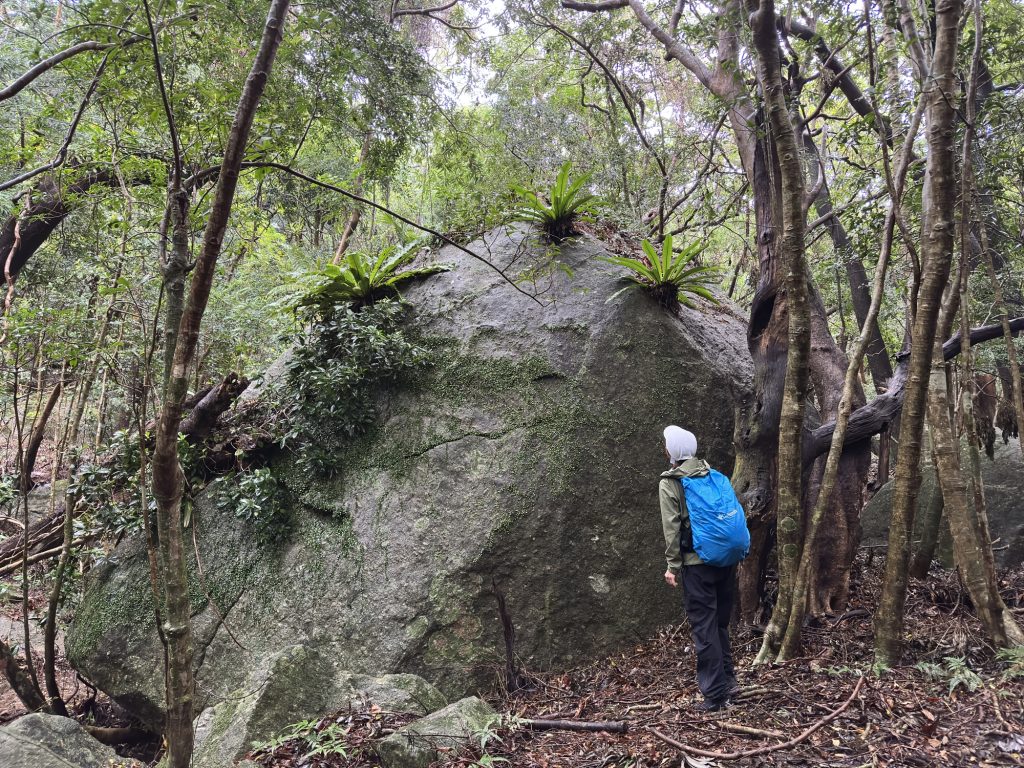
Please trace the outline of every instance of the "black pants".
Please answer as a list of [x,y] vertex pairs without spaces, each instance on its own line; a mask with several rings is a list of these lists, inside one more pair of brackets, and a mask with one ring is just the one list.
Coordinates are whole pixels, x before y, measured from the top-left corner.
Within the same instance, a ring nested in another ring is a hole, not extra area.
[[725,568],[706,565],[686,566],[682,570],[682,581],[685,592],[684,606],[691,629],[697,656],[697,678],[699,687],[706,700],[717,702],[723,700],[736,680],[728,631],[734,599],[735,566]]

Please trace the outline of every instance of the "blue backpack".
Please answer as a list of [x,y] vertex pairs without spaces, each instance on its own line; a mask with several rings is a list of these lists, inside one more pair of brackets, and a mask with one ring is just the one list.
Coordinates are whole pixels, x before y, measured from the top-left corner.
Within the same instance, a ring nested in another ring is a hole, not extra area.
[[699,477],[685,477],[681,480],[692,532],[693,549],[703,562],[713,566],[726,567],[734,565],[746,557],[750,546],[750,537],[745,518],[745,513],[727,477],[711,468],[707,475]]

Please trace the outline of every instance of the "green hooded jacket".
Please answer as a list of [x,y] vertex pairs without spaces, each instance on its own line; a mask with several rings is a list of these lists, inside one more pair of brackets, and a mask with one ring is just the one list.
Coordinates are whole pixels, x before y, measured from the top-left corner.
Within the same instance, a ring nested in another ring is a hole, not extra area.
[[680,465],[661,474],[659,494],[662,522],[666,548],[665,553],[668,570],[678,576],[683,565],[700,565],[705,564],[692,549],[692,534],[681,482],[682,477],[699,477],[708,474],[710,467],[706,461],[695,458],[690,458],[683,461]]

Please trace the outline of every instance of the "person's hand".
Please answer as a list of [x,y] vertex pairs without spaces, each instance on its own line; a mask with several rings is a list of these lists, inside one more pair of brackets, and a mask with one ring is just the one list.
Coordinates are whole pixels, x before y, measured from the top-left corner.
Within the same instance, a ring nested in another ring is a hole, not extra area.
[[670,586],[674,588],[678,586],[678,580],[676,575],[670,570],[666,570],[664,577],[665,582]]

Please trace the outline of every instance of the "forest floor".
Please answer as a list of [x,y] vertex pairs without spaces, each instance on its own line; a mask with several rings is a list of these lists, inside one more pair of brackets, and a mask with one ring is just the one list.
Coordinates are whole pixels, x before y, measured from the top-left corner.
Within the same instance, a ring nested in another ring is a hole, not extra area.
[[[877,604],[880,559],[854,583],[848,612],[805,629],[804,656],[780,665],[750,667],[761,641],[752,631],[734,638],[742,694],[738,703],[721,712],[705,714],[694,709],[700,698],[694,677],[694,656],[686,623],[664,629],[658,636],[628,651],[570,671],[530,676],[529,690],[490,697],[496,709],[519,718],[625,722],[627,733],[547,731],[500,725],[471,748],[449,756],[437,765],[472,767],[541,768],[820,766],[849,768],[897,766],[1024,766],[1024,667],[1009,672],[984,641],[981,626],[964,602],[955,573],[934,570],[927,582],[913,582],[907,600],[907,665],[878,676],[871,673],[872,650],[871,607]],[[346,756],[308,757],[309,747],[300,740],[282,743],[275,751],[254,754],[259,764],[271,768],[378,766],[371,741],[403,723],[383,713],[341,713],[320,721],[317,728],[339,727],[345,732]],[[1024,571],[1004,574],[1000,589],[1008,605],[1024,620]],[[662,735],[688,749],[685,754]]]
[[[871,568],[860,562],[847,613],[805,628],[804,656],[781,665],[750,667],[761,640],[753,631],[740,632],[733,638],[742,693],[738,701],[723,712],[704,714],[694,708],[700,699],[694,676],[694,656],[686,622],[663,629],[657,636],[629,650],[576,669],[546,674],[526,673],[530,687],[515,694],[499,693],[487,697],[497,710],[512,716],[468,749],[449,755],[437,765],[491,768],[645,768],[657,766],[821,766],[849,768],[897,766],[1024,766],[1024,667],[1013,670],[996,659],[968,605],[954,572],[934,570],[927,582],[912,582],[907,602],[906,665],[878,677],[869,671],[872,657],[871,607],[877,604],[881,557]],[[265,768],[365,768],[380,765],[372,751],[373,741],[412,718],[380,712],[341,712],[317,721],[319,737],[276,740],[275,748],[251,756]],[[57,668],[63,687],[76,691],[72,706],[81,720],[102,725],[123,725],[124,713],[83,685],[61,657]],[[514,718],[622,722],[628,727],[627,733],[536,731],[517,726]],[[1006,603],[1024,620],[1024,569],[1003,575],[1000,586]],[[0,691],[0,722],[23,714],[8,692]],[[153,761],[156,744],[134,747],[127,754]],[[334,754],[311,755],[315,744]]]

